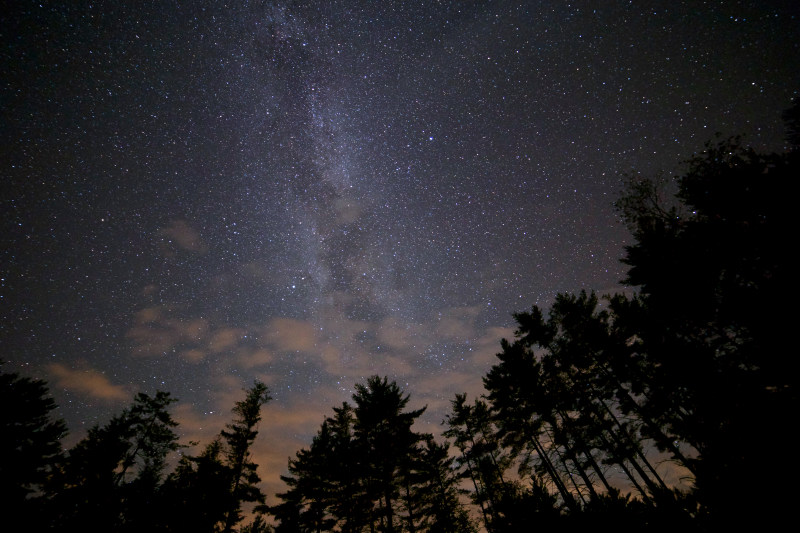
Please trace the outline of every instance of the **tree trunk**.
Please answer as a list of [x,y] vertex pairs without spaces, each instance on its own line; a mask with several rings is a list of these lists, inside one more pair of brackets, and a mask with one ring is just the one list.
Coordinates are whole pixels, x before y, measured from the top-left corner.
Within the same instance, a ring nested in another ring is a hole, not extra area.
[[384,493],[385,506],[386,526],[385,531],[388,533],[394,533],[393,515],[393,511],[391,495],[391,488],[387,488]]
[[[566,460],[562,454],[559,450],[557,445],[553,444],[553,448],[566,474],[579,497],[581,501],[582,506],[585,506],[587,502],[584,496],[569,467]],[[577,502],[575,502],[573,497],[573,501],[575,504],[575,509],[571,510],[579,510],[577,507]],[[551,438],[551,443],[553,442],[552,435],[547,435]],[[565,491],[567,487],[564,485]]]
[[664,433],[663,430],[642,413],[640,406],[631,395],[627,388],[606,368],[602,365],[599,365],[606,376],[613,381],[614,385],[620,393],[619,397],[625,408],[635,412],[638,418],[649,430],[652,433],[659,436],[658,441],[664,444],[675,459],[695,477],[696,473],[688,460],[674,443],[674,440]]
[[474,468],[473,468],[471,460],[467,457],[462,449],[462,456],[466,461],[468,470],[476,491],[477,499],[483,516],[485,528],[489,531],[489,520],[487,511],[483,502],[483,498],[482,496],[484,492],[481,482],[481,488],[477,487],[479,483],[475,476]]
[[[615,462],[621,467],[628,478],[642,497],[643,500],[652,506],[652,501],[646,492],[637,481],[625,464],[625,458],[618,456],[615,452],[614,456]],[[600,436],[606,448],[613,449],[612,445],[611,445],[602,434]],[[633,459],[628,458],[635,467],[640,474],[640,476],[643,475],[640,468],[636,468],[638,466]]]
[[[577,449],[589,462],[607,491],[612,491],[611,487],[605,477],[599,466],[584,442],[577,436],[575,436],[571,428],[572,422],[571,418],[564,412],[560,410],[559,414],[569,434],[573,434]],[[577,455],[574,449],[567,448],[570,454],[570,459],[575,463],[579,470],[579,473],[586,483],[594,499],[598,496],[584,469],[577,460]]]
[[[577,511],[577,505],[571,494],[567,489],[558,473],[554,467],[549,457],[535,435],[531,435],[531,441],[537,453],[544,464],[551,478],[556,485],[565,503],[570,510]],[[571,474],[567,471],[570,478],[572,478]]]
[[410,485],[407,478],[406,480],[405,488],[406,490],[406,497],[408,512],[408,529],[409,533],[416,533],[414,522],[413,505],[411,498],[411,492]]
[[[648,469],[656,479],[661,489],[666,490],[667,486],[649,461],[644,455],[640,449],[640,447],[627,432],[609,406],[602,400],[598,400],[608,414],[620,430],[619,432],[622,433],[633,448],[636,455],[638,455]],[[653,492],[656,488],[652,480],[643,472],[637,461],[632,457],[628,457],[632,464],[642,478],[648,485]],[[616,436],[616,432],[612,434],[619,443],[619,437]]]

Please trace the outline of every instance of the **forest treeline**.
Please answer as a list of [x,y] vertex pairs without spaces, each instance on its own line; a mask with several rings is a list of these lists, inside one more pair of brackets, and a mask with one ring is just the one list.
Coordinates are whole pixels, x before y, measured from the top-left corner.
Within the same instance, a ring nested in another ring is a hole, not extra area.
[[425,410],[408,410],[409,396],[395,383],[375,375],[356,387],[352,400],[332,409],[308,447],[289,460],[284,491],[267,503],[251,450],[269,391],[257,381],[234,406],[232,421],[197,455],[186,454],[168,408],[176,401],[167,392],[137,395],[131,406],[66,451],[60,448],[66,425],[52,415],[55,407],[44,382],[0,371],[0,491],[1,519],[15,531],[79,530],[83,531],[244,532],[510,532],[539,530],[704,531],[770,527],[789,517],[793,498],[792,413],[797,402],[797,358],[791,349],[790,251],[793,234],[791,183],[800,175],[797,108],[787,114],[792,150],[784,154],[761,154],[733,139],[708,145],[675,180],[655,180],[632,176],[616,205],[634,239],[621,260],[629,267],[625,282],[637,292],[600,296],[590,292],[558,295],[549,309],[534,308],[514,315],[517,326],[513,339],[503,340],[495,363],[483,378],[485,393],[476,398],[455,395],[441,437],[415,432],[414,423]]
[[4,531],[165,532],[206,532],[259,531],[259,520],[239,529],[243,519],[243,506],[255,504],[257,511],[265,502],[265,496],[258,486],[261,480],[250,451],[257,435],[262,406],[270,400],[267,387],[257,380],[233,409],[234,418],[196,457],[182,452],[172,472],[166,472],[170,456],[188,447],[178,442],[177,424],[169,413],[169,406],[177,401],[169,393],[159,391],[154,396],[138,393],[132,404],[105,424],[92,427],[86,436],[67,452],[61,450],[60,439],[67,435],[64,422],[51,416],[56,404],[47,394],[46,383],[12,373],[0,372],[0,436],[0,526]]

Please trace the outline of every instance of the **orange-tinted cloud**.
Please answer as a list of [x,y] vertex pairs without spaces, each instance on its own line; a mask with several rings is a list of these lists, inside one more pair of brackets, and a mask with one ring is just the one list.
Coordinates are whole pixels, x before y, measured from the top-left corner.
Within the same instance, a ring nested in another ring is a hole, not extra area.
[[[133,350],[136,355],[153,356],[162,355],[182,345],[191,344],[196,348],[208,336],[210,327],[208,321],[202,318],[186,319],[164,317],[165,311],[162,307],[149,307],[136,312],[134,326],[126,333],[126,337],[134,342]],[[196,359],[197,353],[192,351],[191,356]]]
[[184,220],[174,220],[167,226],[161,229],[159,233],[166,245],[168,249],[173,248],[169,245],[173,244],[177,247],[183,250],[196,253],[203,253],[207,251],[207,247],[201,238],[199,233]]
[[428,336],[424,327],[418,324],[409,323],[405,323],[395,318],[388,318],[383,320],[377,328],[376,337],[379,344],[388,348],[395,350],[417,350],[419,346],[426,342]]
[[66,389],[98,399],[110,401],[124,400],[130,397],[124,386],[113,385],[105,375],[93,369],[73,370],[61,364],[55,363],[48,365],[47,369],[52,376],[55,386]]
[[274,356],[269,350],[262,348],[256,348],[254,349],[244,349],[239,352],[237,360],[240,365],[246,369],[250,369],[263,366],[269,364],[274,360]]
[[500,341],[504,338],[513,341],[515,328],[511,327],[491,327],[486,330],[481,337],[476,340],[472,345],[467,356],[471,362],[472,368],[481,376],[488,372],[491,366],[497,362],[496,354],[501,351]]
[[244,330],[236,328],[220,328],[213,332],[209,341],[209,349],[214,353],[230,352],[236,347],[244,334]]
[[446,309],[437,315],[437,319],[435,328],[435,332],[438,338],[446,340],[458,340],[465,341],[470,339],[476,335],[474,324],[480,310],[476,305],[471,307],[457,307]]
[[269,321],[262,331],[262,337],[278,351],[298,351],[310,353],[315,351],[317,346],[317,329],[308,322],[293,319],[283,318],[276,318]]
[[202,350],[196,348],[185,350],[180,352],[180,356],[188,361],[192,363],[198,363],[204,360],[207,354]]

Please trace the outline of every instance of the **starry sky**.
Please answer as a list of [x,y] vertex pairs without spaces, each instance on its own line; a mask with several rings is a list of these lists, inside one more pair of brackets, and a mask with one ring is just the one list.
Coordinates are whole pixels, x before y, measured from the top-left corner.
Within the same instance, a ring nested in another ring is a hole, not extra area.
[[513,336],[513,312],[550,304],[558,291],[620,291],[626,268],[618,260],[631,240],[612,208],[625,172],[672,175],[715,134],[741,134],[758,149],[782,151],[785,135],[780,116],[800,89],[800,5],[795,1],[434,1],[15,2],[0,15],[1,200],[0,343],[6,370],[46,379],[70,429],[67,446],[129,404],[136,392],[168,391],[181,400],[174,409],[184,440],[208,441],[231,418],[230,409],[256,377],[272,389],[256,451],[266,492],[275,493],[288,457],[308,443],[325,417],[371,374],[387,375],[411,394],[411,407],[429,406],[418,429],[437,433],[455,392],[478,393],[502,338]]

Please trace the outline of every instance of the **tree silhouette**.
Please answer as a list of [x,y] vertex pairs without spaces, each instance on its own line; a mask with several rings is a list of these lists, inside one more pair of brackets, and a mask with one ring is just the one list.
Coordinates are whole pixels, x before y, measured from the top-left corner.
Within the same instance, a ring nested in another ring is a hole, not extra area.
[[334,416],[326,420],[330,437],[327,452],[329,462],[327,477],[333,492],[332,513],[336,517],[339,530],[346,533],[360,531],[371,522],[373,507],[370,494],[367,493],[365,463],[354,433],[355,415],[353,407],[345,401],[339,408],[334,408]]
[[[445,419],[448,428],[444,433],[445,437],[452,438],[461,455],[455,463],[461,472],[461,477],[470,481],[474,489],[472,500],[480,508],[485,528],[489,531],[506,531],[520,526],[520,508],[530,495],[530,489],[523,486],[517,481],[512,480],[513,472],[509,472],[519,451],[515,446],[503,448],[502,435],[495,425],[495,421],[485,401],[477,398],[473,404],[466,403],[466,394],[458,394],[451,403],[452,411]],[[528,517],[522,517],[523,522]]]
[[169,455],[181,449],[176,432],[177,425],[168,410],[176,400],[166,392],[159,391],[153,396],[137,393],[131,405],[102,425],[96,425],[66,454],[62,453],[59,440],[66,432],[65,423],[50,416],[56,405],[48,396],[44,382],[0,371],[0,396],[6,407],[0,415],[0,486],[4,525],[14,530],[33,530],[64,529],[91,532],[216,532],[231,531],[242,521],[242,505],[256,503],[254,519],[240,530],[252,532],[272,530],[263,519],[265,497],[258,485],[260,480],[251,450],[261,418],[260,409],[269,399],[267,386],[257,381],[234,407],[234,418],[198,456],[182,455],[172,473],[167,474]]
[[[261,382],[255,381],[254,385],[245,391],[245,399],[237,402],[233,408],[234,420],[226,425],[217,438],[207,445],[198,456],[184,455],[174,470],[167,478],[161,490],[166,511],[160,529],[176,532],[207,532],[231,531],[243,520],[242,504],[255,503],[257,512],[264,510],[265,496],[259,487],[260,477],[257,472],[257,465],[253,462],[251,448],[258,434],[257,426],[261,418],[261,407],[270,400],[268,388]],[[261,528],[263,524],[253,522],[248,527]]]
[[[492,423],[481,426],[481,399],[468,406],[463,395],[456,396],[447,434],[461,452],[460,465],[473,483],[475,502],[481,506],[487,531],[509,529],[499,508],[505,494],[504,455],[517,464],[520,474],[533,472],[535,485],[552,490],[577,526],[585,515],[613,517],[623,512],[637,528],[685,527],[691,515],[704,527],[712,528],[772,521],[753,509],[776,509],[774,517],[790,509],[790,489],[779,458],[789,456],[788,408],[796,402],[797,358],[784,356],[789,343],[790,317],[779,304],[788,284],[789,180],[798,173],[798,152],[763,155],[743,146],[736,139],[713,145],[688,162],[686,173],[676,180],[672,199],[667,193],[669,183],[634,178],[616,205],[635,238],[623,260],[629,267],[626,283],[639,287],[639,295],[614,295],[602,306],[595,294],[559,295],[547,314],[537,308],[515,315],[518,326],[513,342],[502,341],[497,363],[484,378]],[[695,485],[690,497],[666,485],[647,451],[654,446],[685,468]],[[620,493],[605,474],[611,466],[624,475],[637,497]],[[796,109],[785,116],[796,121]]]
[[261,407],[271,399],[266,385],[257,380],[252,387],[246,391],[246,399],[236,403],[233,412],[236,416],[233,422],[226,425],[226,429],[221,431],[221,436],[226,444],[224,451],[227,465],[231,472],[230,485],[230,498],[225,518],[224,532],[230,532],[235,524],[242,520],[241,507],[243,503],[257,503],[264,504],[265,496],[258,486],[260,478],[257,472],[257,466],[252,460],[251,448],[258,434],[257,425],[261,418]]
[[419,451],[416,476],[416,495],[420,505],[420,520],[418,526],[419,530],[431,533],[467,533],[474,532],[475,528],[460,500],[461,491],[459,489],[460,477],[454,467],[454,458],[449,455],[449,443],[439,444],[428,435]]
[[786,129],[786,139],[792,150],[796,151],[800,146],[800,98],[796,97],[792,101],[792,106],[782,114]]
[[357,384],[352,406],[346,402],[334,410],[334,416],[326,418],[309,448],[300,450],[289,462],[289,475],[281,477],[289,489],[278,496],[283,502],[269,509],[279,522],[276,531],[339,531],[343,532],[380,531],[472,531],[471,523],[459,500],[458,477],[452,468],[447,445],[436,444],[431,436],[414,432],[412,426],[425,409],[406,411],[409,399],[395,383],[374,375],[364,384]]
[[157,392],[154,397],[141,393],[137,394],[132,405],[103,426],[95,426],[89,430],[88,435],[70,450],[61,471],[54,476],[52,485],[60,488],[54,498],[59,523],[87,531],[133,531],[152,526],[151,520],[157,515],[149,512],[157,497],[167,455],[180,447],[174,429],[176,424],[168,412],[168,406],[175,401],[167,392]]
[[57,404],[51,399],[45,382],[21,376],[17,373],[6,373],[2,367],[5,363],[0,360],[0,404],[4,407],[0,411],[0,486],[0,509],[4,522],[12,528],[23,526],[37,528],[36,524],[42,519],[45,502],[41,492],[46,481],[61,458],[62,451],[59,439],[66,435],[66,426],[62,420],[52,417]]
[[330,427],[327,420],[313,440],[310,448],[297,451],[296,458],[289,461],[289,476],[280,476],[290,489],[286,493],[277,495],[285,502],[273,509],[275,516],[280,519],[286,529],[290,521],[294,521],[299,529],[311,531],[329,531],[340,519],[352,527],[352,517],[341,516],[336,505],[336,494],[335,487],[343,481],[337,475],[341,473],[336,465],[341,459],[333,455],[334,449]]
[[162,520],[162,529],[171,532],[182,532],[213,533],[223,521],[229,509],[230,495],[230,469],[223,463],[222,444],[219,437],[208,444],[198,456],[184,455],[174,470],[167,478],[162,489],[164,516]]
[[389,383],[387,379],[374,376],[368,379],[366,385],[357,384],[353,398],[355,405],[354,437],[362,454],[369,491],[372,497],[378,499],[376,512],[380,523],[380,530],[390,533],[396,530],[395,515],[396,499],[400,491],[399,479],[407,457],[422,437],[411,430],[414,421],[423,413],[425,408],[408,412],[403,411],[410,398],[404,395],[395,382]]
[[[611,523],[622,508],[636,516],[636,527],[652,529],[656,521],[647,522],[657,514],[661,526],[685,522],[691,504],[667,486],[645,451],[653,446],[641,428],[655,426],[652,421],[642,419],[642,410],[630,409],[630,402],[638,406],[626,383],[628,368],[620,363],[630,355],[628,343],[618,335],[613,312],[598,309],[599,300],[595,295],[582,292],[578,295],[558,295],[546,318],[539,308],[515,315],[518,325],[515,342],[502,341],[498,361],[484,379],[495,420],[504,444],[533,463],[533,467],[555,486],[574,525],[581,522],[580,514],[591,513],[595,522],[602,520]],[[606,478],[606,464],[617,467],[639,496],[635,499],[621,494]]]
[[[616,310],[620,327],[629,331],[639,359],[641,400],[639,408],[663,428],[692,445],[699,453],[690,461],[703,511],[719,526],[721,522],[741,524],[756,517],[748,510],[754,507],[789,508],[782,467],[772,459],[788,452],[787,408],[796,400],[797,358],[785,357],[785,347],[790,345],[791,317],[781,309],[785,288],[789,283],[790,204],[789,183],[799,172],[795,155],[758,154],[735,139],[707,145],[705,151],[688,162],[688,171],[677,180],[679,209],[667,209],[645,202],[639,191],[650,186],[637,185],[618,205],[637,242],[628,248],[624,262],[630,266],[627,282],[640,287],[640,296],[633,306],[618,299]],[[763,486],[777,487],[769,492],[753,490]]]

